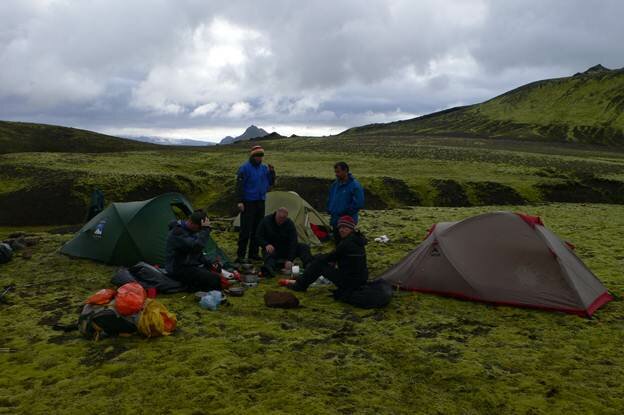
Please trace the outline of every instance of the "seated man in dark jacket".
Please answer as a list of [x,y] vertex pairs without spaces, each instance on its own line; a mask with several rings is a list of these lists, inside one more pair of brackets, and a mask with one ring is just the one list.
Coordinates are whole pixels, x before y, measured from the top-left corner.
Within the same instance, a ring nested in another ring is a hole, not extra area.
[[275,268],[278,262],[283,261],[285,270],[291,270],[294,259],[298,257],[302,260],[304,267],[308,264],[311,259],[310,248],[305,244],[299,243],[296,228],[294,222],[288,218],[288,210],[282,206],[277,211],[272,214],[265,216],[260,223],[256,232],[257,243],[262,249],[264,260],[264,264],[261,270],[266,277],[273,277],[275,274]]
[[287,286],[296,291],[304,291],[321,276],[323,276],[334,283],[338,289],[334,294],[335,299],[342,299],[347,297],[354,291],[366,284],[368,279],[368,272],[365,248],[366,240],[360,232],[355,230],[355,222],[351,216],[344,215],[337,222],[338,231],[341,238],[335,250],[327,254],[316,256],[306,269],[301,277],[295,281],[287,280]]
[[210,269],[211,263],[203,256],[203,250],[208,240],[211,230],[209,221],[204,211],[196,211],[185,221],[180,220],[169,223],[170,232],[166,242],[166,252],[165,267],[169,276],[185,284],[190,291],[202,291],[221,290],[220,275]]

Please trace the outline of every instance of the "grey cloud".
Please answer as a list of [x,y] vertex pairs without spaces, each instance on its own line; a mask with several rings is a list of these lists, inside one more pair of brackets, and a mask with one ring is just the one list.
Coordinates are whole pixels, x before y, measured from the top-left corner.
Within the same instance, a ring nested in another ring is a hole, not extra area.
[[[362,2],[355,0],[331,1],[178,1],[6,1],[0,2],[0,119],[20,119],[102,129],[117,127],[176,128],[223,126],[243,127],[249,123],[351,126],[364,122],[387,121],[395,117],[426,113],[455,105],[478,102],[535,79],[571,75],[597,63],[613,67],[622,66],[624,27],[619,20],[624,11],[621,1],[484,1],[411,1],[395,0]],[[225,22],[239,39],[224,39],[213,33],[215,22]],[[230,53],[231,62],[220,66],[218,53]]]

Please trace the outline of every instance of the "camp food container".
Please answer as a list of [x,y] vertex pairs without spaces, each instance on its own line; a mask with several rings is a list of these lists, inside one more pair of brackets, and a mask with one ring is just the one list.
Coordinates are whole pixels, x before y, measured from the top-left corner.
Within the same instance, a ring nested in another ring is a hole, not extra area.
[[257,287],[258,283],[256,282],[251,282],[247,283],[242,283],[242,286],[246,288],[253,288]]
[[244,283],[255,283],[257,284],[259,280],[259,278],[257,275],[251,274],[245,274],[241,275],[241,282]]
[[242,287],[232,287],[227,290],[227,292],[228,294],[234,297],[239,297],[244,295],[245,289]]
[[246,264],[242,264],[240,268],[242,273],[252,273],[253,271],[253,266],[252,264],[244,263]]

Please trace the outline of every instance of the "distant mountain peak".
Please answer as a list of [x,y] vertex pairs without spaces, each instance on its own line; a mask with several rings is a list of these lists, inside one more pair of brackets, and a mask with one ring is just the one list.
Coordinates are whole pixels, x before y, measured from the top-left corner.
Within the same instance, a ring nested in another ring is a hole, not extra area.
[[244,132],[244,133],[239,136],[235,137],[228,136],[224,138],[220,141],[220,144],[229,144],[242,141],[246,141],[268,135],[269,133],[263,129],[258,127],[254,125],[250,125]]
[[598,64],[596,65],[591,67],[584,72],[584,74],[587,74],[601,72],[607,72],[612,71],[600,64]]

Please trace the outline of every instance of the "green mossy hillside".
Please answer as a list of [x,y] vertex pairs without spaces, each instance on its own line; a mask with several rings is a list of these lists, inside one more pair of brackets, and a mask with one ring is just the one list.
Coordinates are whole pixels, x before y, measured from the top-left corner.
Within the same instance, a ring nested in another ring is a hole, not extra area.
[[624,69],[610,71],[602,67],[569,77],[539,81],[525,85],[480,104],[454,108],[412,119],[385,124],[376,124],[349,129],[342,134],[353,136],[436,135],[539,140],[543,141],[574,142],[618,146],[624,145]]
[[58,152],[93,153],[126,151],[157,148],[157,145],[120,138],[85,130],[52,125],[20,122],[0,121],[0,153],[41,152]]

